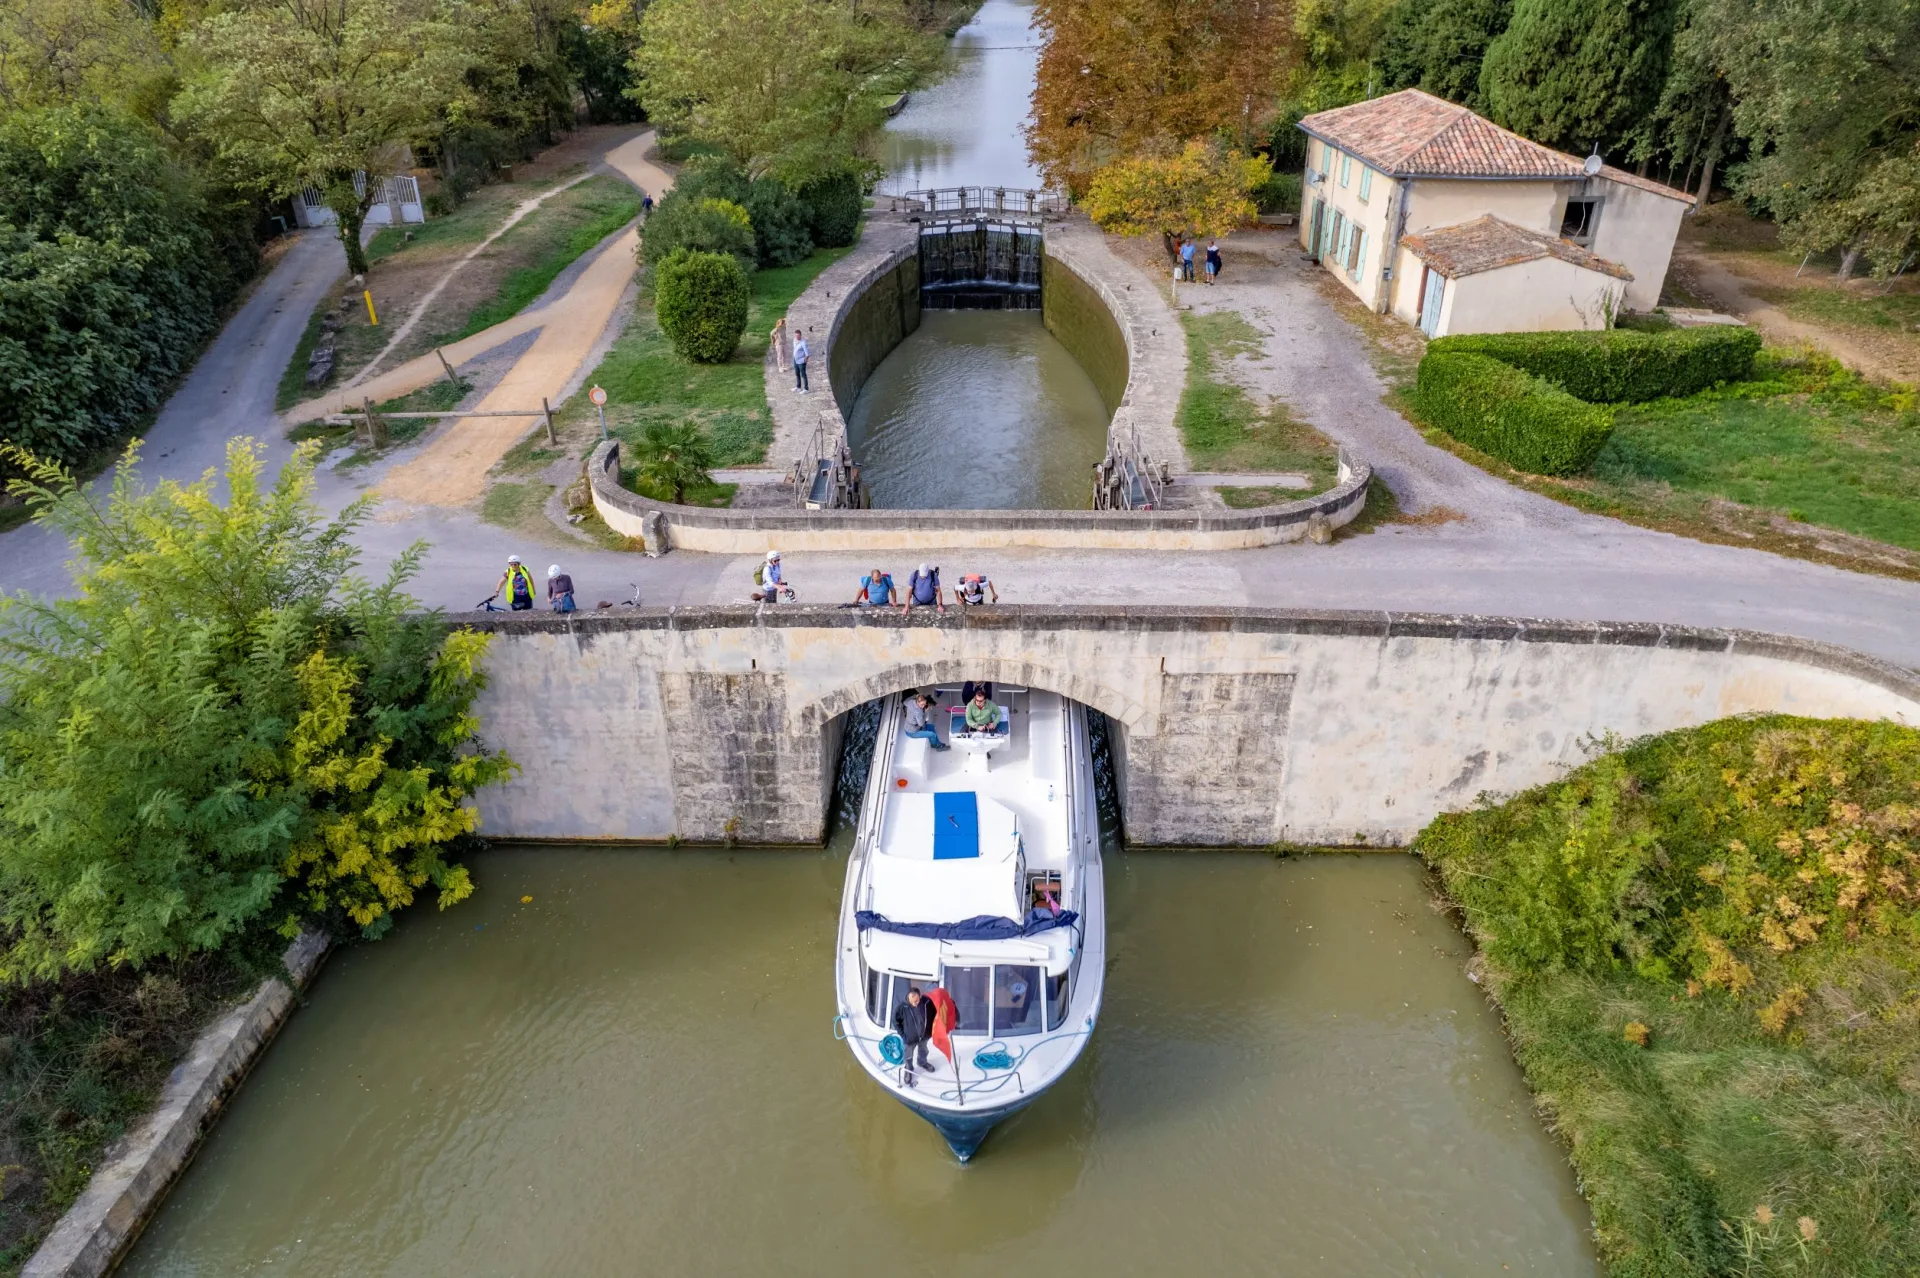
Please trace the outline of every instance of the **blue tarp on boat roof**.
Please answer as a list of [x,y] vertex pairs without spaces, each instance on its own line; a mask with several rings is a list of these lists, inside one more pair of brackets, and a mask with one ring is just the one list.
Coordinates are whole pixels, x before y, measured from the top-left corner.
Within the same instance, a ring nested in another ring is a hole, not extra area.
[[1024,924],[1003,916],[983,915],[952,923],[926,923],[896,922],[877,912],[860,910],[856,914],[856,925],[862,930],[875,930],[917,938],[953,941],[981,941],[1028,937],[1057,928],[1071,926],[1078,918],[1076,911],[1062,911],[1057,914],[1042,908],[1035,908],[1029,912]]
[[943,791],[934,793],[934,826],[932,859],[937,860],[976,858],[980,855],[977,795],[972,791]]

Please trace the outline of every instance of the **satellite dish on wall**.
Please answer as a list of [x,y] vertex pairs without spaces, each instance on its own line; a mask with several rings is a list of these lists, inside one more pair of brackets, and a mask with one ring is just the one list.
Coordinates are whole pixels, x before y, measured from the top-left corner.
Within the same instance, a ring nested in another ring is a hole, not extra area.
[[1596,147],[1583,163],[1583,172],[1588,177],[1593,177],[1599,174],[1604,164],[1603,160]]

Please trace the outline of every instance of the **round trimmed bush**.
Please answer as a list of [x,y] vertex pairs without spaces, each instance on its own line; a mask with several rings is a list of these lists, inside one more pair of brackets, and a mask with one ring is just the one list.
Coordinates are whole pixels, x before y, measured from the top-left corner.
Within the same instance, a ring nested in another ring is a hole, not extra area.
[[865,204],[865,192],[860,178],[852,172],[840,172],[808,183],[799,189],[798,198],[806,206],[812,239],[820,247],[846,247],[855,243]]
[[732,200],[670,192],[660,203],[642,229],[641,257],[650,266],[656,268],[677,251],[728,253],[737,259],[748,272],[756,266],[756,243],[751,219],[746,209]]
[[679,249],[656,267],[655,306],[657,320],[678,353],[697,363],[723,363],[731,357],[745,329],[748,316],[749,286],[747,273],[736,258],[728,253],[694,251]]

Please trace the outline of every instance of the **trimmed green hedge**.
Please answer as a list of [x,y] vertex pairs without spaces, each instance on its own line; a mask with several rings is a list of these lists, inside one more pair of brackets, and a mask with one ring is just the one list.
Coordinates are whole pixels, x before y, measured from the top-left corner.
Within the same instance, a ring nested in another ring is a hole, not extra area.
[[1470,353],[1485,356],[1558,384],[1571,394],[1590,403],[1633,403],[1694,394],[1717,384],[1747,378],[1762,341],[1756,331],[1746,327],[1712,326],[1656,332],[1626,330],[1562,331],[1463,335],[1442,337],[1429,345],[1429,355]]
[[1585,470],[1606,442],[1613,427],[1611,410],[1580,400],[1553,383],[1480,353],[1441,349],[1445,340],[1434,342],[1420,364],[1414,399],[1423,418],[1446,433],[1523,471],[1545,475],[1569,475]]
[[731,357],[745,329],[751,292],[746,271],[731,254],[679,249],[658,266],[656,274],[656,318],[677,352],[695,363],[723,363]]

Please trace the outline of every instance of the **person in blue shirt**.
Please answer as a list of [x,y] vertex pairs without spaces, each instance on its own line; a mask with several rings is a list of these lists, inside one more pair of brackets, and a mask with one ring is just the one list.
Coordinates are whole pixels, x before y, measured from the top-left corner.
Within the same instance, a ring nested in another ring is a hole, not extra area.
[[853,604],[863,607],[883,607],[892,605],[896,598],[895,587],[890,575],[876,566],[869,574],[861,578],[860,587]]
[[1195,257],[1195,242],[1191,239],[1185,239],[1180,246],[1181,273],[1184,281],[1189,282],[1194,281]]
[[945,611],[943,593],[937,567],[931,568],[923,562],[910,576],[905,599],[901,606],[903,614],[917,606],[935,606],[943,616]]

